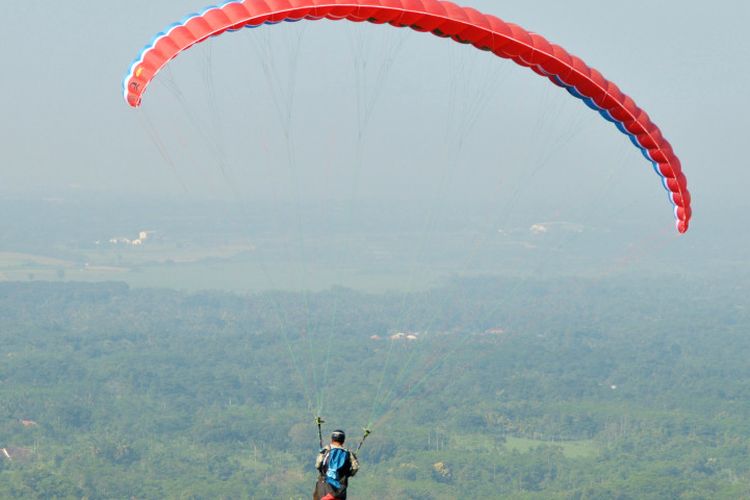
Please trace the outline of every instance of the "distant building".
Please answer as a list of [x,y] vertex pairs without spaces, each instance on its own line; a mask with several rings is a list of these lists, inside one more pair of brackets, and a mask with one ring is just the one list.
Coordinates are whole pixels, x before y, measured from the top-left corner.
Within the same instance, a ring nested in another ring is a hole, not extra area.
[[493,327],[485,330],[484,333],[490,335],[501,335],[506,333],[506,329],[499,327]]
[[418,333],[406,332],[398,332],[390,336],[391,341],[392,340],[403,340],[414,341],[418,340]]
[[125,245],[138,246],[142,245],[155,231],[149,231],[139,231],[138,238],[132,240],[128,238],[122,237],[114,237],[109,239],[109,243],[112,244],[117,245],[121,244]]

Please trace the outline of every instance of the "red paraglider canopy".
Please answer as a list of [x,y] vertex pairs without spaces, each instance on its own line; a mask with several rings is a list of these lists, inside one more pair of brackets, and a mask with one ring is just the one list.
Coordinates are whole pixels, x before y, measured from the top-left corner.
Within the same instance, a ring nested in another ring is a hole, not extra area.
[[123,83],[124,97],[131,106],[138,107],[149,83],[164,66],[181,52],[211,36],[243,28],[289,21],[329,19],[392,25],[430,33],[478,48],[527,67],[578,97],[625,133],[653,165],[656,172],[660,175],[674,207],[677,228],[680,233],[686,232],[691,218],[690,195],[680,161],[658,127],[650,119],[647,113],[639,107],[615,85],[577,57],[539,35],[490,15],[484,14],[474,9],[439,0],[241,0],[210,7],[199,13],[191,15],[158,34],[133,63]]

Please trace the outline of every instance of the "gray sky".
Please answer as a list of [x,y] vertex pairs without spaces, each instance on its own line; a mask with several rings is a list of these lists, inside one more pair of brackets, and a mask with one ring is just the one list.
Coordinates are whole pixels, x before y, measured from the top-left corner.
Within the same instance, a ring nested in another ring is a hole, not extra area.
[[[567,94],[513,64],[430,36],[382,27],[323,22],[263,28],[263,33],[227,34],[181,55],[146,93],[143,111],[135,112],[122,101],[121,80],[132,59],[157,31],[189,12],[205,7],[204,0],[132,0],[128,2],[59,2],[32,0],[4,5],[4,28],[0,40],[4,68],[0,91],[5,98],[0,134],[0,192],[17,195],[78,189],[109,192],[222,198],[235,188],[243,198],[267,196],[290,178],[283,128],[272,98],[294,96],[292,133],[299,183],[313,197],[335,197],[330,188],[351,195],[353,178],[342,175],[354,161],[358,113],[353,111],[358,96],[375,105],[372,118],[364,132],[363,167],[355,189],[376,197],[388,193],[398,198],[415,195],[426,179],[449,186],[457,198],[508,196],[514,183],[536,183],[518,197],[562,204],[574,196],[584,208],[590,200],[612,200],[609,217],[628,210],[639,216],[642,210],[665,227],[671,227],[671,211],[651,169],[622,135]],[[693,251],[721,252],[722,242],[736,249],[744,241],[730,233],[743,230],[750,171],[746,157],[750,42],[744,34],[750,15],[748,2],[649,2],[473,0],[469,5],[544,35],[594,66],[636,100],[660,126],[682,160],[694,201],[693,240]],[[300,46],[294,89],[271,90],[262,62],[274,61],[278,66],[271,74],[286,83],[291,49]],[[195,103],[195,117],[208,132],[197,132],[169,89],[170,82]],[[475,126],[461,126],[462,115],[450,107],[481,106]],[[205,164],[217,149],[228,158],[224,179],[215,165],[207,177]],[[148,123],[159,129],[156,139],[166,145],[176,165],[168,166],[158,153]],[[372,60],[365,70],[367,84],[356,87],[354,66]],[[376,77],[388,54],[396,59],[383,80]],[[539,167],[539,179],[527,174],[543,162],[548,151],[554,165]],[[206,112],[200,103],[209,101],[208,83],[218,94]],[[463,133],[466,138],[458,159],[450,159]],[[457,98],[449,99],[451,86],[457,89]],[[444,173],[443,181],[435,181],[435,171]],[[443,161],[453,162],[455,168],[438,166]],[[383,86],[380,94],[371,91],[374,84]],[[271,49],[259,56],[258,46]],[[472,100],[482,90],[482,100]]]

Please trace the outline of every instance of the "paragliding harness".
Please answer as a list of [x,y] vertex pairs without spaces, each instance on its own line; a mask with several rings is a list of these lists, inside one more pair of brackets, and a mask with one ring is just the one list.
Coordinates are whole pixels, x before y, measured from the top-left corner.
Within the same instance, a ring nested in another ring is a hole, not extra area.
[[[321,451],[325,453],[320,472],[324,475],[326,483],[338,490],[342,488],[341,479],[341,469],[345,466],[350,454],[348,450],[341,448],[331,448],[324,451],[321,425],[326,422],[320,417],[316,417],[315,421],[317,425],[318,429],[319,442]],[[371,433],[370,429],[364,428],[362,437],[356,449],[355,453],[359,452],[367,438]]]

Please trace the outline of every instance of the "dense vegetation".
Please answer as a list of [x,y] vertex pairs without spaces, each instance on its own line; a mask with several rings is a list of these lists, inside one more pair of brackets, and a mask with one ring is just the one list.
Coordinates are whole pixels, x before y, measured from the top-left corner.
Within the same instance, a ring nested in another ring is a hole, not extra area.
[[[11,451],[12,461],[0,453],[0,498],[307,498],[312,488],[317,437],[312,418],[320,410],[331,426],[347,427],[354,447],[359,427],[373,423],[374,433],[362,449],[362,474],[352,481],[352,498],[683,498],[737,498],[750,495],[750,313],[742,285],[718,286],[686,279],[637,280],[619,277],[606,280],[557,279],[553,281],[485,279],[463,280],[420,294],[367,294],[339,288],[316,294],[269,292],[255,295],[134,289],[122,284],[0,283],[0,447]],[[397,331],[416,332],[418,340],[388,340]]]

